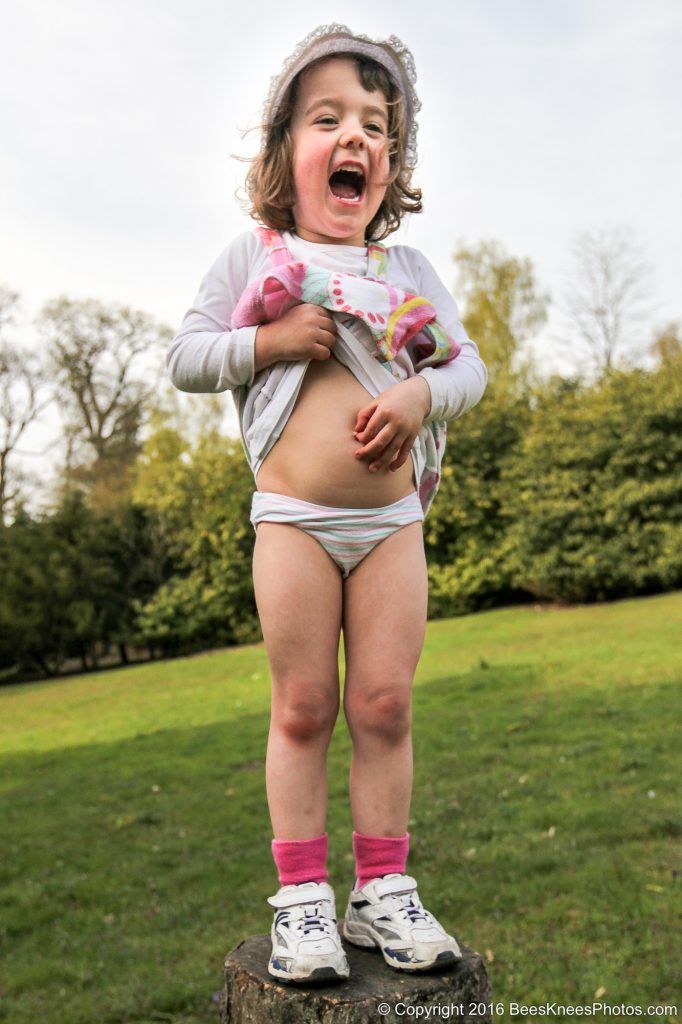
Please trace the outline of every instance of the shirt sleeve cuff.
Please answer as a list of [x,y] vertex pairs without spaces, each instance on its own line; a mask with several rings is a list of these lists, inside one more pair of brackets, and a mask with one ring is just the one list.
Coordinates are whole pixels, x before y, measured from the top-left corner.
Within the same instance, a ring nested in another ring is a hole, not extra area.
[[475,343],[468,339],[462,342],[461,350],[456,358],[448,363],[433,367],[426,367],[418,373],[425,378],[431,391],[431,409],[425,418],[425,422],[436,420],[448,421],[460,417],[479,402],[486,389],[488,376],[486,368],[478,353],[478,349]]
[[436,368],[431,367],[427,367],[419,372],[419,376],[426,380],[431,394],[431,403],[430,410],[424,418],[424,422],[430,422],[438,419],[442,419],[446,401],[446,395],[441,378],[438,377]]
[[231,388],[242,385],[251,386],[255,375],[255,339],[259,324],[236,329],[231,332],[224,353],[220,369],[220,385]]

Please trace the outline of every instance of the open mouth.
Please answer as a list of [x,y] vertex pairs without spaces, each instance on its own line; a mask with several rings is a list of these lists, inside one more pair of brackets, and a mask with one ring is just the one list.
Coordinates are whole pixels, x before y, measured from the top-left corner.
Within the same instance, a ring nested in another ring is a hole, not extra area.
[[364,175],[361,171],[337,170],[329,177],[329,190],[334,198],[346,204],[356,205],[361,203],[366,190],[366,184]]

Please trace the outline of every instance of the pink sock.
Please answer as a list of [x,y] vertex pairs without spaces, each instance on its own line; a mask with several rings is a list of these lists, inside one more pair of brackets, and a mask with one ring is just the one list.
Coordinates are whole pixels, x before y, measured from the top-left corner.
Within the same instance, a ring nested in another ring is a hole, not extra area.
[[356,873],[356,889],[361,888],[372,879],[385,874],[397,872],[402,874],[406,873],[406,864],[409,847],[409,831],[403,837],[381,837],[364,835],[353,831],[353,848],[355,857]]
[[298,884],[305,881],[326,882],[328,877],[326,865],[328,841],[328,835],[325,831],[320,837],[304,840],[281,840],[273,839],[271,844],[273,857],[276,865],[280,885]]

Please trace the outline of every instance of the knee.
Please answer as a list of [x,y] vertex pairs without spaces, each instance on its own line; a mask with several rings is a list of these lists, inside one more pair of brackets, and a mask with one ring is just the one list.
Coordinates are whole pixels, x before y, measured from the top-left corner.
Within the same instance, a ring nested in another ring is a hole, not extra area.
[[409,693],[404,696],[392,691],[367,693],[346,702],[345,713],[351,735],[356,736],[370,734],[388,743],[400,743],[410,733],[412,721],[411,698]]
[[338,700],[330,701],[328,697],[312,695],[286,700],[273,713],[273,724],[290,740],[301,743],[310,742],[331,737],[339,710]]

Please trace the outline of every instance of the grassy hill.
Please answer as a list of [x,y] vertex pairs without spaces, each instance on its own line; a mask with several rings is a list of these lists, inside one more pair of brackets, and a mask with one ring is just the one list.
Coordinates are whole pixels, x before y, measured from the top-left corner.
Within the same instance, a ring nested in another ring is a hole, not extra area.
[[[585,1005],[593,1000],[640,1005],[673,1002],[679,982],[680,818],[679,718],[682,671],[682,592],[655,597],[571,608],[532,606],[504,609],[430,623],[414,689],[414,785],[408,870],[418,878],[423,901],[463,943],[486,955],[495,999],[537,1004],[553,1000]],[[0,691],[2,874],[0,1021],[54,1024],[113,1022],[197,1024],[215,1020],[223,955],[247,934],[269,932],[272,911],[264,900],[277,889],[265,792],[264,763],[269,713],[269,672],[263,644]],[[347,794],[350,741],[342,713],[330,748],[329,867],[341,916],[353,877],[350,816]]]

